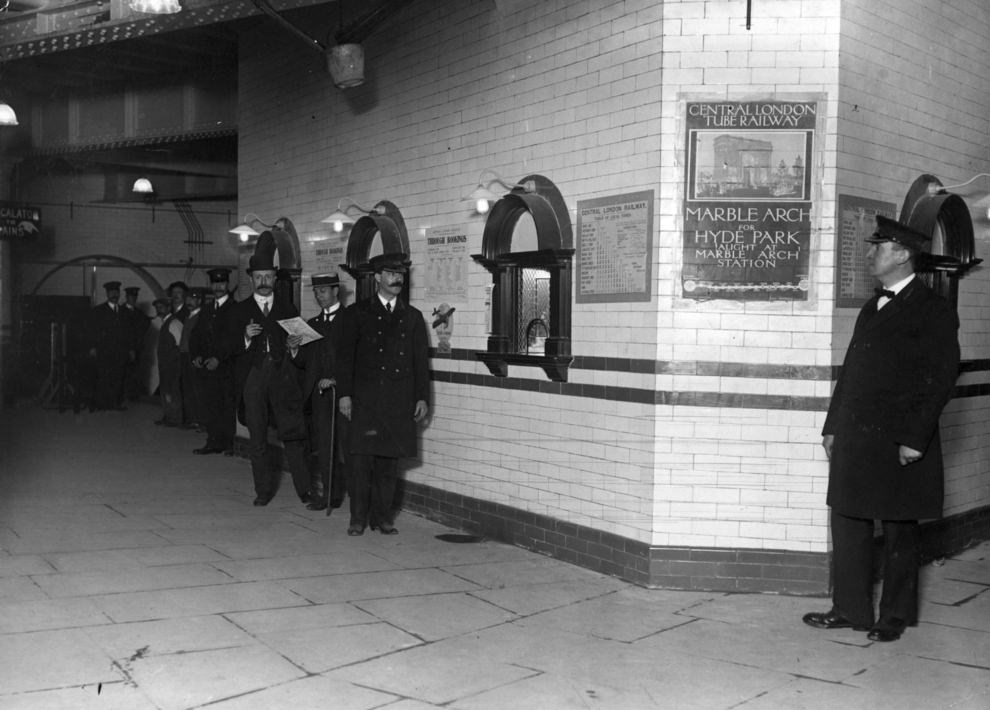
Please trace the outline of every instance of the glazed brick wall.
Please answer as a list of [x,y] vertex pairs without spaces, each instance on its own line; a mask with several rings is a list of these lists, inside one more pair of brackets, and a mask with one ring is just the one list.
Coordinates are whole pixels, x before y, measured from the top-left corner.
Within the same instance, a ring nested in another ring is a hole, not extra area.
[[[240,212],[291,217],[301,237],[304,280],[312,273],[316,250],[337,240],[320,221],[345,197],[367,206],[386,198],[400,207],[408,228],[413,262],[411,301],[428,315],[437,304],[425,301],[425,234],[430,227],[460,227],[469,238],[469,253],[480,253],[483,224],[461,200],[488,167],[512,181],[534,172],[554,180],[572,211],[579,200],[643,190],[655,190],[652,302],[573,305],[572,349],[577,358],[624,359],[651,367],[573,367],[567,384],[647,394],[638,400],[580,396],[543,390],[543,371],[512,365],[509,374],[520,387],[499,387],[474,358],[434,358],[434,414],[422,437],[422,456],[404,471],[409,483],[459,496],[658,549],[750,550],[815,555],[827,551],[826,464],[819,443],[834,361],[851,324],[833,309],[835,199],[840,139],[854,130],[840,125],[842,16],[850,2],[795,0],[754,4],[751,28],[745,28],[746,3],[557,0],[540,3],[432,3],[392,18],[366,41],[366,84],[343,92],[333,88],[316,53],[286,52],[284,44],[260,31],[242,42],[240,89]],[[699,302],[680,298],[685,101],[752,97],[819,101],[812,231],[812,289],[806,302]],[[468,299],[456,305],[452,345],[468,353],[486,348],[484,289],[492,279],[473,261],[468,266]],[[861,170],[874,182],[881,171],[873,164]]]
[[[963,183],[990,166],[987,116],[990,112],[990,64],[985,49],[990,32],[990,6],[980,0],[950,0],[935,4],[914,0],[845,1],[841,26],[841,83],[839,108],[838,163],[836,192],[891,202],[899,209],[910,186],[921,174],[933,174],[947,185]],[[988,401],[985,395],[956,399],[948,405],[941,422],[946,468],[946,516],[990,506],[990,439],[988,435]],[[959,280],[960,341],[963,361],[980,362],[990,357],[990,312],[987,305],[990,294],[990,273],[978,268]],[[842,308],[836,311],[835,362],[840,362],[856,312]],[[990,223],[983,214],[974,223],[977,256],[985,259],[990,250]],[[990,382],[990,373],[982,366],[962,372],[957,384],[962,388],[985,388]],[[976,199],[990,187],[987,177],[975,181]]]
[[[43,278],[59,264],[84,256],[105,255],[116,257],[144,266],[162,288],[175,280],[184,280],[190,285],[207,286],[206,270],[216,265],[235,266],[238,262],[238,247],[227,230],[237,221],[236,205],[231,202],[189,202],[189,209],[202,230],[202,240],[211,244],[192,245],[185,243],[192,238],[182,217],[171,202],[152,205],[138,203],[103,203],[103,177],[97,174],[82,174],[75,176],[51,176],[38,179],[24,188],[32,205],[41,207],[43,231],[35,243],[22,250],[19,258],[18,289],[19,293],[32,293]],[[87,295],[95,283],[95,303],[104,301],[103,282],[119,279],[124,286],[140,286],[139,301],[151,313],[150,302],[155,297],[150,286],[124,266],[97,266],[95,277],[83,266],[70,266],[59,270],[46,280],[37,292],[42,295]]]

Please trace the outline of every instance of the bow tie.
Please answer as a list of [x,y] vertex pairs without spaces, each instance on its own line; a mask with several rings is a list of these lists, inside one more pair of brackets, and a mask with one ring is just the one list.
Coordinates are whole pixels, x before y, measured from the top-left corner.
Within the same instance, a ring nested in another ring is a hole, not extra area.
[[874,290],[876,297],[881,297],[894,298],[896,294],[892,291],[887,289],[879,288],[875,288]]

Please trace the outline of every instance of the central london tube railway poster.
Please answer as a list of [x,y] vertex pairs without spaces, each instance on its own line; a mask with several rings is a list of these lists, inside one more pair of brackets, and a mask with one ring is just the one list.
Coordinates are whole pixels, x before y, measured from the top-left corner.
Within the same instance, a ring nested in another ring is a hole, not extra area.
[[687,102],[687,162],[685,191],[682,296],[689,299],[774,300],[807,301],[809,286],[809,258],[811,227],[811,166],[817,108],[816,101]]

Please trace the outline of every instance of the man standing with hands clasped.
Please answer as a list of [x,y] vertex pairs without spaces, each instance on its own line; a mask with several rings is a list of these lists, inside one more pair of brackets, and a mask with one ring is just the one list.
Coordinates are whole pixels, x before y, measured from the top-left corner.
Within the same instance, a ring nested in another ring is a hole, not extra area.
[[[938,419],[953,390],[959,365],[958,318],[952,305],[931,291],[914,273],[915,255],[928,250],[930,238],[898,222],[880,215],[866,257],[871,272],[884,286],[860,311],[823,428],[823,445],[830,462],[828,494],[833,550],[833,605],[831,611],[807,613],[802,621],[819,629],[850,628],[867,632],[869,640],[886,642],[898,640],[906,627],[918,624],[919,520],[942,516],[943,468]],[[883,532],[883,582],[878,617],[874,613],[872,559],[875,520],[881,521]]]
[[417,453],[417,425],[428,415],[429,381],[426,327],[421,311],[403,302],[400,296],[410,264],[405,254],[381,254],[370,259],[378,292],[369,299],[357,302],[344,310],[340,341],[338,389],[340,413],[350,421],[348,472],[349,476],[350,516],[348,535],[362,535],[367,524],[385,535],[396,534],[392,510],[399,457],[414,457]]

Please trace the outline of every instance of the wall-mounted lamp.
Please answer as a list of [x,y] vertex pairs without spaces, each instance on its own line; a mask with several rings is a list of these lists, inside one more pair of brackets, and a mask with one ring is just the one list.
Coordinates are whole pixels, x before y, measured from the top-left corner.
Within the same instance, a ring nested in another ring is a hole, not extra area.
[[[535,182],[531,180],[518,184],[508,182],[492,170],[486,168],[479,176],[477,185],[470,194],[462,198],[461,202],[473,202],[477,213],[486,214],[490,207],[490,203],[498,200],[500,196],[490,190],[491,186],[497,183],[509,190],[521,188],[528,193],[534,193],[536,189]],[[486,183],[485,179],[486,175],[493,176]]]
[[[353,210],[358,211],[363,215],[372,214],[372,211],[383,216],[384,210],[378,205],[374,210],[370,210],[365,208],[348,198],[345,198],[338,201],[338,209],[320,221],[323,223],[333,224],[333,232],[339,233],[343,231],[345,224],[355,224],[356,220],[347,213]],[[343,206],[345,199],[348,201],[348,205]]]
[[[929,197],[933,197],[941,193],[951,192],[955,192],[962,188],[967,187],[976,181],[981,178],[990,178],[990,173],[979,173],[964,182],[953,185],[942,185],[937,182],[929,182],[927,185],[927,190]],[[984,191],[985,195],[976,201],[973,207],[980,206],[980,202],[987,202],[990,197],[990,192]],[[987,204],[985,211],[981,216],[990,221],[990,204]]]
[[15,126],[19,125],[16,114],[11,106],[5,102],[0,102],[0,126]]
[[130,0],[128,4],[130,8],[136,12],[148,14],[174,14],[179,12],[183,9],[177,0]]
[[143,177],[137,179],[132,186],[132,192],[145,195],[154,194],[154,187],[149,179]]
[[229,230],[230,233],[237,235],[242,243],[248,242],[252,236],[257,236],[262,233],[254,229],[254,225],[259,225],[264,229],[283,228],[282,220],[278,220],[275,224],[271,225],[264,222],[254,213],[250,213],[244,216],[244,221],[240,224]]

